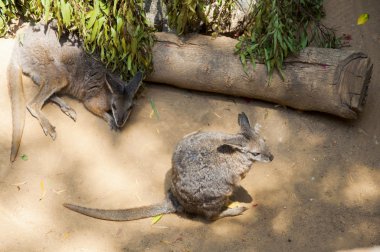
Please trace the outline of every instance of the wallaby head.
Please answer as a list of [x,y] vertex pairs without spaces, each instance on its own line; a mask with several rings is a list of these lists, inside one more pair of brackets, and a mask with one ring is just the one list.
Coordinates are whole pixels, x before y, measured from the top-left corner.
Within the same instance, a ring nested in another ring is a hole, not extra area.
[[271,162],[274,157],[270,152],[266,144],[264,139],[259,135],[259,127],[256,125],[253,129],[250,124],[247,115],[243,112],[238,115],[238,122],[240,126],[241,130],[242,139],[238,141],[235,140],[231,142],[228,142],[219,147],[220,149],[225,151],[229,149],[232,151],[239,151],[248,155],[251,160],[263,162]]
[[120,128],[123,127],[129,116],[131,112],[133,105],[133,99],[137,91],[140,86],[143,75],[141,72],[138,72],[126,86],[120,79],[115,78],[108,74],[106,74],[106,82],[109,89],[111,93],[111,108],[112,114],[114,118],[116,126]]

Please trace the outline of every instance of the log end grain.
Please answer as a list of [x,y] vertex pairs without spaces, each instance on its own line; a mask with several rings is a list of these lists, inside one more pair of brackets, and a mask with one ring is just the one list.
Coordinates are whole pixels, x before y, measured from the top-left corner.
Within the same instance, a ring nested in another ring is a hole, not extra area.
[[349,119],[353,119],[357,118],[358,113],[361,112],[365,103],[372,73],[373,65],[371,62],[369,57],[362,53],[355,53],[340,62],[337,69],[335,81],[338,87],[338,90],[342,105],[348,109],[347,113],[346,117]]

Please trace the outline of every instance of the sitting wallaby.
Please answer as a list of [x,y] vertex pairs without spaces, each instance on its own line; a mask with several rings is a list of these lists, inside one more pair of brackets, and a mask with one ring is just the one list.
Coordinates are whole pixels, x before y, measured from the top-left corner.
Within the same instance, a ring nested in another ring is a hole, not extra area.
[[8,84],[11,101],[13,125],[12,143],[10,161],[15,160],[20,144],[24,126],[25,114],[25,102],[22,79],[23,73],[31,77],[34,83],[39,86],[39,92],[26,106],[31,114],[38,119],[45,135],[50,135],[54,141],[56,134],[55,129],[44,115],[41,110],[45,102],[49,100],[59,105],[62,111],[75,121],[76,117],[75,111],[66,104],[58,95],[69,95],[81,101],[89,111],[102,118],[109,124],[111,128],[116,130],[124,125],[130,114],[133,103],[133,99],[140,85],[143,76],[141,72],[137,73],[128,85],[109,73],[104,65],[87,54],[82,48],[81,42],[75,35],[63,34],[59,40],[54,24],[45,25],[41,24],[29,25],[18,32],[18,37],[8,69]]
[[109,210],[91,209],[69,204],[63,204],[68,208],[79,213],[92,217],[106,220],[121,221],[140,219],[166,213],[183,212],[198,214],[210,220],[214,220],[222,217],[238,215],[245,211],[246,207],[226,208],[229,197],[250,169],[254,161],[269,162],[273,160],[273,156],[269,151],[264,141],[255,129],[251,127],[246,115],[242,112],[238,117],[238,122],[241,128],[241,132],[237,134],[229,134],[213,132],[197,132],[184,137],[178,144],[172,158],[172,167],[171,186],[165,202],[159,204],[129,209]]

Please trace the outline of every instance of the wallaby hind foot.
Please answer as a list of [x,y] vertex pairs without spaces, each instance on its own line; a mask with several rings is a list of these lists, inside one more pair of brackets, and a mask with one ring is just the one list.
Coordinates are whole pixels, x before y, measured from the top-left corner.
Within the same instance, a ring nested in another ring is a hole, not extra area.
[[65,101],[59,97],[55,95],[51,97],[50,100],[51,101],[58,105],[63,113],[64,113],[68,116],[74,121],[76,121],[76,115],[77,117],[75,110],[73,109],[68,105],[67,105]]
[[245,207],[236,207],[234,208],[228,208],[222,212],[221,212],[217,218],[231,217],[243,214],[244,210],[245,211],[249,209]]
[[37,118],[42,128],[45,135],[49,135],[54,141],[56,137],[56,133],[55,128],[49,121],[40,111],[40,109],[36,109],[35,106],[35,104],[28,104],[27,107],[28,110],[33,117]]

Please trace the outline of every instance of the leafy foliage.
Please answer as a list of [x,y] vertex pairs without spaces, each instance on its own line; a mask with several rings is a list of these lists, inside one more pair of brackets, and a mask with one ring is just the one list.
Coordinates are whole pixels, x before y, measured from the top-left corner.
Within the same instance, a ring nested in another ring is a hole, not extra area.
[[168,10],[169,26],[176,30],[177,34],[182,34],[194,30],[198,29],[201,23],[202,22],[207,23],[207,19],[204,12],[206,4],[206,0],[164,0]]
[[218,1],[214,1],[211,3],[206,8],[206,16],[210,19],[207,24],[208,24],[206,28],[208,32],[211,32],[214,37],[218,35],[221,32],[225,31],[231,24],[232,14],[236,6],[235,4],[235,0],[216,0]]
[[0,5],[1,9],[0,16],[0,35],[4,35],[8,29],[7,24],[13,19],[20,17],[24,18],[28,21],[38,21],[42,19],[47,22],[54,18],[57,20],[60,35],[65,28],[72,32],[77,32],[84,42],[84,46],[87,51],[91,53],[96,52],[102,62],[113,70],[118,69],[125,78],[135,74],[138,70],[151,71],[152,62],[153,30],[148,25],[143,8],[143,0],[115,0],[111,1],[103,0],[84,1],[68,0],[31,0],[29,1],[1,0]]
[[[247,19],[248,22],[236,46],[236,52],[239,56],[245,70],[247,70],[247,61],[251,61],[254,65],[256,60],[265,63],[269,74],[271,75],[276,67],[283,78],[282,70],[284,59],[291,54],[297,53],[308,45],[313,45],[321,47],[330,47],[335,48],[340,46],[340,39],[336,38],[333,30],[322,25],[320,21],[324,17],[323,4],[323,0],[258,0],[253,6]],[[212,32],[213,35],[217,35],[219,30],[231,19],[231,13],[238,0],[212,0],[208,1],[202,0],[173,1],[167,0],[169,13],[169,25],[176,30],[178,34],[186,33],[190,30],[199,30],[199,26],[202,22],[206,27],[206,32]],[[210,14],[211,9],[213,13]]]
[[[12,19],[22,17],[28,21],[36,21],[42,18],[47,21],[53,18],[57,19],[60,33],[64,29],[77,32],[83,39],[86,50],[90,52],[97,52],[101,60],[114,70],[118,68],[126,76],[136,73],[137,69],[150,71],[152,59],[153,31],[148,25],[142,8],[143,0],[88,0],[84,1],[68,0],[0,0],[0,36],[5,34]],[[284,59],[291,54],[297,53],[308,45],[336,48],[340,46],[340,39],[336,38],[333,30],[322,25],[320,21],[324,17],[323,0],[257,0],[250,11],[247,22],[236,46],[236,52],[239,56],[245,70],[249,61],[254,65],[256,60],[265,63],[270,76],[276,68],[283,77],[282,71]],[[220,31],[230,25],[231,15],[239,0],[164,0],[168,11],[169,26],[179,34],[195,31],[201,31],[217,36]]]
[[216,36],[220,30],[230,25],[232,11],[236,0],[188,0],[184,1],[180,0],[164,0],[168,10],[169,27],[176,30],[178,35],[194,31],[200,31],[202,24],[205,31],[207,32],[211,32]]
[[12,0],[0,0],[0,37],[5,36],[10,30],[9,24],[14,20],[21,16],[25,18],[28,21],[32,20],[36,20],[40,14],[42,9],[41,1],[33,0],[27,1],[29,0],[18,0],[20,1]]
[[320,22],[324,14],[323,7],[323,0],[260,0],[254,6],[249,18],[250,22],[247,27],[245,33],[239,37],[239,41],[236,46],[236,51],[239,55],[243,65],[246,70],[247,61],[254,63],[256,59],[266,64],[267,70],[270,76],[276,67],[283,78],[282,68],[284,60],[288,55],[296,53],[309,45],[313,45],[323,47],[335,48],[340,46],[340,39],[336,38],[333,30],[324,26]]

